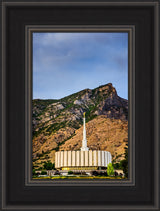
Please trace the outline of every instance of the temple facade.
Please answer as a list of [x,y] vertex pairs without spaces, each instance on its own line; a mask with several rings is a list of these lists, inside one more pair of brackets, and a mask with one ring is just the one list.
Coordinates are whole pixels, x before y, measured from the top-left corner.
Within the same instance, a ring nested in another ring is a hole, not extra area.
[[87,146],[86,130],[85,123],[85,114],[84,112],[83,121],[83,137],[81,150],[75,151],[59,151],[55,153],[55,168],[61,170],[97,170],[106,169],[109,163],[112,163],[112,158],[111,153],[107,151],[95,150],[89,150],[89,148]]

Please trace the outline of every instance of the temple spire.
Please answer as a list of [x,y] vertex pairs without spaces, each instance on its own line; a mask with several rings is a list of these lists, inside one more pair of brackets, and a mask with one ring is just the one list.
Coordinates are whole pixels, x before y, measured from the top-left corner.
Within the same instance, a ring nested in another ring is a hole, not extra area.
[[83,135],[82,146],[81,151],[88,151],[89,149],[87,146],[86,132],[85,121],[85,111],[83,114]]

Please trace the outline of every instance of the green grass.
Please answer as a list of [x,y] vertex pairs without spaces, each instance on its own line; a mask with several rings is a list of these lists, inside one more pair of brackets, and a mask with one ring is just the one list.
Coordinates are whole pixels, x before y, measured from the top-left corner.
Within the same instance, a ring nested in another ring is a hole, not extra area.
[[99,179],[113,179],[111,180],[116,179],[126,179],[126,178],[118,176],[117,177],[113,176],[112,177],[108,176],[87,176],[81,175],[83,176],[77,175],[79,176],[73,175],[75,176],[53,176],[39,177],[33,177],[33,179],[49,179],[53,180],[62,179],[90,179],[94,180]]

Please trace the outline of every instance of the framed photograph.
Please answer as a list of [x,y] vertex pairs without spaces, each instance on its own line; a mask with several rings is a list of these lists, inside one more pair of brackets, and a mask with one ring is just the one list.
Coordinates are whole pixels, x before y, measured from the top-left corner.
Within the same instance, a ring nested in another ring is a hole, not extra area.
[[[30,35],[31,39],[26,43],[32,42],[32,51],[28,53],[28,58],[31,54],[32,70],[25,69],[27,73],[31,72],[32,78],[28,81],[33,84],[32,93],[32,157],[29,152],[28,158],[32,158],[32,177],[33,181],[42,179],[55,180],[57,185],[58,179],[77,180],[92,180],[93,184],[97,180],[118,180],[122,179],[128,181],[128,118],[130,119],[130,126],[133,125],[134,115],[128,117],[128,78],[130,87],[132,87],[134,75],[134,67],[128,64],[133,64],[133,52],[134,27],[106,27],[108,26],[95,27],[89,26],[85,30],[81,25],[80,27],[68,26],[56,28],[52,27],[31,27],[26,29]],[[133,154],[130,149],[129,158],[131,165],[133,161]],[[134,140],[131,136],[129,147],[133,149],[133,144]],[[133,89],[129,96],[132,103],[133,95]],[[133,172],[133,166],[129,166],[130,172]],[[117,86],[117,91],[113,84],[113,83]],[[118,91],[122,97],[119,98]],[[129,175],[130,179],[134,175]]]
[[1,173],[1,210],[108,210],[159,210],[159,93],[159,1],[127,2],[114,1],[92,2],[79,1],[69,2],[57,2],[52,0],[48,2],[43,1],[37,2],[32,1],[2,2],[2,37],[1,41],[2,47],[1,61],[2,65],[1,78],[2,84],[1,91],[2,107],[1,111],[2,121],[2,137],[1,148],[2,152]]

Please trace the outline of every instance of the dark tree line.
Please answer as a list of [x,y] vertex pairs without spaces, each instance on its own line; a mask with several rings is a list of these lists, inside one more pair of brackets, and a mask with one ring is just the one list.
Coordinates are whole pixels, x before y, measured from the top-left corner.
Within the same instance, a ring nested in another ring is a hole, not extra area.
[[116,169],[122,169],[126,177],[128,177],[128,144],[126,144],[125,151],[125,155],[124,159],[119,162],[121,163],[113,163],[113,167]]
[[48,161],[43,164],[44,169],[49,170],[55,169],[55,164],[50,161]]

